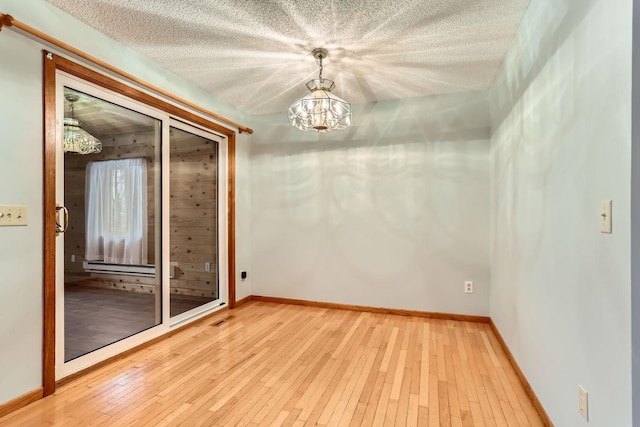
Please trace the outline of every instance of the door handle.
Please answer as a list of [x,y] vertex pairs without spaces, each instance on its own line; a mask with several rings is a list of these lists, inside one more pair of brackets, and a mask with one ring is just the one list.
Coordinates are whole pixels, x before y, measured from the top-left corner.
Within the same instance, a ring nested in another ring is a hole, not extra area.
[[[56,206],[56,234],[58,235],[66,232],[68,228],[69,224],[69,212],[65,206]],[[59,213],[62,212],[62,225],[60,224],[59,219]]]

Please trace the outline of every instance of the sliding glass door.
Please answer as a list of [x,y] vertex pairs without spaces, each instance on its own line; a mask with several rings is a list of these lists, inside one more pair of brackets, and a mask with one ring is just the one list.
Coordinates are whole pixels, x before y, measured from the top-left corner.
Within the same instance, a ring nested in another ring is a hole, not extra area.
[[57,133],[56,201],[59,206],[58,218],[59,236],[56,241],[56,378],[61,378],[167,332],[173,327],[214,310],[227,302],[227,257],[220,247],[226,247],[226,196],[226,180],[219,179],[226,176],[226,139],[210,131],[176,119],[169,114],[60,72],[57,81],[58,124]]
[[161,265],[159,256],[161,252],[160,223],[160,164],[161,120],[134,110],[135,106],[125,107],[74,88],[77,84],[64,87],[64,123],[63,128],[64,198],[68,228],[60,240],[64,240],[64,271],[61,289],[64,300],[64,362],[69,361],[161,324]]
[[176,123],[170,127],[170,266],[170,309],[171,317],[177,317],[195,308],[210,304],[220,299],[218,249],[218,159],[219,143],[197,129]]

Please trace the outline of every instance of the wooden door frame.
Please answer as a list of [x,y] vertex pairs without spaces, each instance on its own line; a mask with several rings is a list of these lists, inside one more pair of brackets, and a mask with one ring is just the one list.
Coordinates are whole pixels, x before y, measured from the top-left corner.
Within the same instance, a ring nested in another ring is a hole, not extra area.
[[228,209],[227,213],[228,239],[227,243],[228,257],[228,300],[229,308],[234,308],[236,296],[235,221],[235,201],[236,131],[228,128],[162,100],[56,54],[43,50],[43,136],[44,140],[43,155],[43,254],[44,261],[43,284],[43,395],[47,396],[53,393],[56,387],[55,371],[56,297],[56,151],[56,72],[59,70],[163,111],[173,116],[190,122],[226,136],[228,141],[227,167],[228,171]]

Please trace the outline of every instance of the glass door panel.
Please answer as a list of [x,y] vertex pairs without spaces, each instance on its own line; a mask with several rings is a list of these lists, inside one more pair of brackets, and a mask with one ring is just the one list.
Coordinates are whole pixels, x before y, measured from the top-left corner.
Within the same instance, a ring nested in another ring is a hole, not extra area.
[[170,316],[174,317],[220,298],[219,287],[218,225],[218,142],[173,126],[170,129],[170,271]]
[[[228,302],[228,197],[227,174],[228,140],[212,131],[182,121],[163,110],[93,84],[58,69],[56,73],[55,96],[56,107],[55,200],[57,207],[55,250],[55,378],[59,380],[168,332],[172,329],[215,310]],[[53,350],[47,345],[44,357]]]
[[[64,87],[64,203],[68,211],[68,228],[64,237],[64,363],[158,325],[162,322],[161,313],[160,176],[161,121],[157,119],[70,87]],[[88,135],[98,138],[97,142]]]

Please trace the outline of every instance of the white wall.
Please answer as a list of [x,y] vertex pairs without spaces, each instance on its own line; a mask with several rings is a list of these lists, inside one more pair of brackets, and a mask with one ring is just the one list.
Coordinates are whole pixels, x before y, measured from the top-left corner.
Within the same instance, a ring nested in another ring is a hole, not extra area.
[[[236,301],[251,295],[254,293],[252,287],[252,263],[251,230],[251,204],[250,189],[251,185],[250,176],[250,159],[249,155],[250,147],[254,140],[255,136],[244,133],[236,136],[236,145]],[[241,271],[247,271],[248,275],[243,281],[240,277]],[[243,122],[253,124],[253,120]]]
[[[483,92],[387,102],[355,106],[353,127],[343,131],[323,134],[297,131],[288,124],[286,113],[260,117],[251,151],[253,266],[253,292],[259,295],[380,307],[482,315],[488,315],[489,281],[489,123],[487,99]],[[463,293],[464,280],[474,280],[476,291],[471,296]]]
[[[532,0],[494,87],[492,99],[492,205],[491,316],[556,426],[585,426],[578,412],[578,383],[589,391],[590,426],[631,426],[630,186],[631,122],[631,0]],[[613,235],[599,233],[600,204],[603,199],[613,199]]]
[[42,181],[42,88],[41,57],[31,41],[4,28],[0,34],[0,56],[5,58],[0,66],[0,79],[3,95],[0,99],[0,175],[0,204],[20,204],[29,206],[29,225],[25,227],[0,227],[0,269],[3,273],[0,279],[0,346],[0,404],[41,386],[42,344]]
[[[0,85],[2,92],[0,103],[0,204],[24,204],[29,206],[29,225],[25,227],[4,227],[0,229],[0,336],[0,404],[38,388],[42,383],[42,196],[42,66],[41,51],[45,46],[8,28],[4,28],[0,33]],[[17,1],[0,0],[0,11],[12,15],[16,19],[54,36],[111,64],[211,110],[242,123],[245,118],[233,108],[214,99],[192,84],[187,83],[139,55],[63,13],[42,0]],[[242,248],[237,255],[239,265],[247,265],[247,245],[248,220],[247,203],[240,202],[238,214],[238,246]],[[239,183],[246,189],[246,153],[245,147],[241,152],[238,167]],[[239,292],[240,296],[251,293],[248,283]],[[241,136],[238,141],[246,145],[249,137]]]
[[632,298],[631,302],[632,310],[632,394],[633,418],[633,425],[640,425],[640,309],[633,309],[640,306],[640,166],[640,0],[633,0],[633,29],[632,82],[632,171],[631,196],[631,274]]

